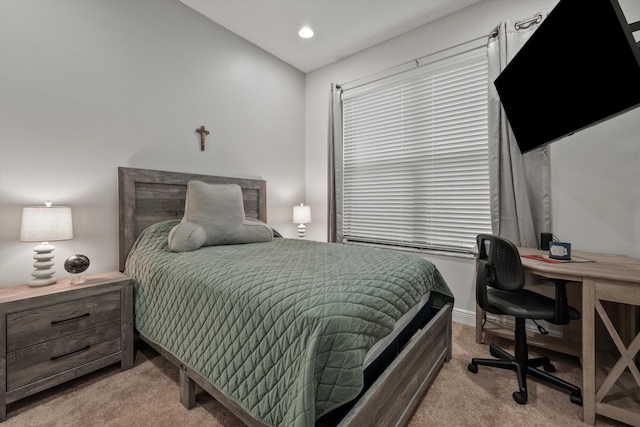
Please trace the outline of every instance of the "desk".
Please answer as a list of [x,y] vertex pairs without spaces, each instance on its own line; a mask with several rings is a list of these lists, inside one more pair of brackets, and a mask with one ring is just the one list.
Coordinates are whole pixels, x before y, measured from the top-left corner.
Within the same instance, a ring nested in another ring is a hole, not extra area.
[[[572,251],[572,257],[589,259],[596,262],[584,263],[549,263],[521,257],[524,268],[530,273],[544,277],[570,280],[581,283],[582,315],[581,351],[583,378],[583,415],[585,423],[594,424],[596,413],[633,425],[640,425],[640,406],[637,402],[640,397],[640,373],[634,361],[634,356],[640,351],[640,332],[634,337],[624,331],[622,339],[604,308],[602,302],[607,301],[635,306],[640,306],[640,262],[631,257]],[[600,361],[596,366],[596,312],[601,319],[608,333],[621,355],[606,374],[604,381],[596,388],[596,374],[606,369]],[[607,395],[626,369],[626,379],[631,381],[627,386],[627,390],[634,398],[618,393],[614,396]],[[521,255],[545,255],[549,252],[530,248],[518,248]],[[481,340],[483,313],[476,316]],[[628,347],[624,345],[625,332],[627,335]],[[627,325],[632,331],[634,326],[627,320]],[[554,345],[542,345],[552,349]],[[559,349],[567,354],[572,352]]]

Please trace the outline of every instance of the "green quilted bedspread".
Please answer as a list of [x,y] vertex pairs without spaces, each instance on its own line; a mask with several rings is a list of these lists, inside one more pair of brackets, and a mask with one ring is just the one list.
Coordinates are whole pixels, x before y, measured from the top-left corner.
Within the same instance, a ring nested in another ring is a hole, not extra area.
[[269,426],[312,426],[318,417],[356,397],[363,388],[363,359],[373,344],[391,332],[396,321],[429,291],[436,293],[441,302],[453,300],[452,294],[435,266],[428,261],[409,255],[381,249],[289,239],[279,239],[266,243],[205,247],[193,252],[173,253],[167,248],[167,235],[177,221],[166,221],[149,226],[138,238],[127,260],[126,273],[133,278],[135,293],[135,325],[139,332],[168,351],[209,380],[228,397],[237,403],[256,419]]

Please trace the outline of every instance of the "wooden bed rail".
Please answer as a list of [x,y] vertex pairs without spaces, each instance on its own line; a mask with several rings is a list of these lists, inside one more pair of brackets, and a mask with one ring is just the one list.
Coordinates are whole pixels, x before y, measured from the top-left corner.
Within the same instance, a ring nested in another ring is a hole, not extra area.
[[[393,362],[345,416],[337,427],[376,426],[385,427],[406,425],[428,389],[434,381],[443,365],[451,359],[451,337],[452,305],[447,303],[405,347]],[[248,426],[255,427],[264,427],[265,425],[251,417],[243,408],[228,398],[205,378],[187,366],[160,346],[142,336],[142,340],[179,368],[180,388],[180,400],[185,408],[190,409],[195,406],[195,383],[198,385],[228,409]]]

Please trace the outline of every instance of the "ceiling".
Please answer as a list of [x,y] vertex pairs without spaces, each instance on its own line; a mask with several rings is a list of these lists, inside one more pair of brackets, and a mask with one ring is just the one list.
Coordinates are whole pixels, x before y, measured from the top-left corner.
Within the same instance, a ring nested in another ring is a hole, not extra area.
[[[179,0],[184,4],[305,73],[324,66],[402,34],[430,22],[476,3],[482,0]],[[298,31],[304,26],[310,26],[316,34],[313,38],[305,39],[298,36]]]

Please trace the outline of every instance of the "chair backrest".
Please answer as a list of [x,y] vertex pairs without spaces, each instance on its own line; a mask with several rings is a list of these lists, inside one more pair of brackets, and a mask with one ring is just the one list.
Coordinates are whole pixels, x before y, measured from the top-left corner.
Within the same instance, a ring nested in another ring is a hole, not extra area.
[[488,306],[486,294],[487,286],[502,290],[511,291],[516,291],[523,288],[525,283],[525,275],[518,250],[514,244],[508,240],[494,235],[481,234],[477,236],[477,244],[479,252],[477,262],[477,270],[476,291],[478,304],[484,309],[492,312],[491,307]]

